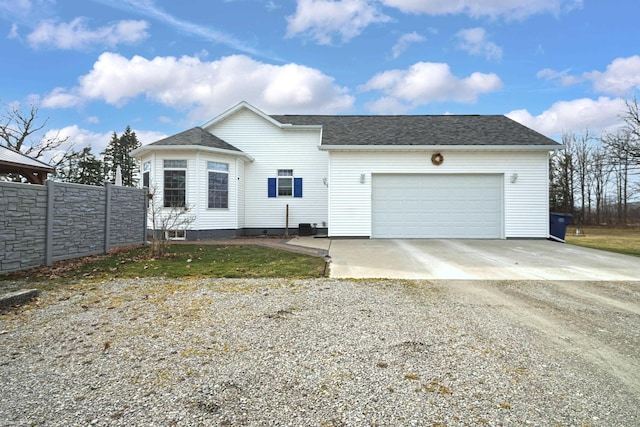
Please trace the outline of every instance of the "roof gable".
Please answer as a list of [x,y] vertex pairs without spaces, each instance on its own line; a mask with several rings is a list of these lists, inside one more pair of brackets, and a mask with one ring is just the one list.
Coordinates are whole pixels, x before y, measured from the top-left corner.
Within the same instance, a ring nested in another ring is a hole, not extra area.
[[322,146],[433,146],[437,145],[448,146],[459,146],[463,145],[484,146],[561,146],[557,142],[502,115],[406,115],[402,116],[366,115],[357,116],[301,115],[275,115],[271,117],[281,123],[294,125],[322,125]]
[[209,130],[216,125],[221,122],[234,115],[240,111],[245,110],[252,112],[252,113],[275,126],[279,127],[283,127],[281,123],[245,101],[242,101],[209,121],[201,126],[204,128]]
[[242,151],[216,136],[206,131],[200,127],[195,127],[193,128],[182,132],[147,145],[150,146],[199,146],[218,149],[241,152]]

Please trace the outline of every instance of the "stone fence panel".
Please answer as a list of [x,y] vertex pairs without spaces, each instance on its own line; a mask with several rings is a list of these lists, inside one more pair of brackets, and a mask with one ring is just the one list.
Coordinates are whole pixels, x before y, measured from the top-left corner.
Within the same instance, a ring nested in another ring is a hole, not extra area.
[[146,217],[147,201],[146,190],[118,187],[108,183],[102,187],[47,181],[46,186],[5,182],[0,182],[0,274],[36,267],[40,265],[51,265],[54,261],[108,252],[112,248],[146,243]]

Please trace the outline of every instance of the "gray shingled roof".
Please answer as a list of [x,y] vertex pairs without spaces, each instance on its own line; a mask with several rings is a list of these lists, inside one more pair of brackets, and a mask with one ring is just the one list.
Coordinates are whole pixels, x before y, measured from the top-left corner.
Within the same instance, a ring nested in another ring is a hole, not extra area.
[[385,145],[389,146],[434,145],[516,145],[522,146],[537,145],[559,145],[557,142],[502,115],[446,115],[366,116],[288,115],[273,115],[272,118],[283,124],[304,125],[322,125],[323,129],[322,145]]
[[242,151],[200,127],[195,127],[193,128],[155,142],[148,145],[151,146],[180,146],[193,145],[242,152]]
[[0,163],[10,165],[22,166],[26,166],[31,168],[53,172],[54,170],[53,166],[50,165],[28,156],[22,153],[6,147],[0,145]]

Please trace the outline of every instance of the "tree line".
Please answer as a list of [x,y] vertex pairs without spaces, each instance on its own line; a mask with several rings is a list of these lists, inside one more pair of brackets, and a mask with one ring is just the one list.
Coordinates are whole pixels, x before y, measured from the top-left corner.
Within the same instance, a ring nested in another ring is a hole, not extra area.
[[[138,162],[130,156],[130,152],[141,145],[134,131],[128,126],[120,136],[114,132],[105,150],[95,155],[90,146],[77,150],[73,144],[67,144],[68,138],[57,134],[42,138],[36,140],[36,135],[46,127],[48,120],[40,121],[38,117],[39,109],[33,102],[28,110],[21,109],[19,105],[6,105],[4,110],[0,117],[0,145],[39,160],[46,159],[56,170],[55,180],[66,182],[101,186],[106,181],[115,182],[117,166],[120,166],[123,186],[135,187],[138,182]],[[21,182],[22,178],[18,175],[11,174],[3,178],[13,181]]]
[[637,97],[625,101],[626,109],[620,117],[621,122],[616,131],[594,135],[587,129],[581,134],[567,132],[562,135],[563,149],[552,154],[550,158],[550,211],[573,214],[575,224],[596,225],[612,224],[617,225],[626,225],[638,223],[640,219],[640,202],[637,198],[640,192],[640,112]]
[[135,132],[128,125],[120,137],[114,132],[105,150],[101,153],[102,159],[93,154],[90,147],[86,147],[79,151],[72,151],[67,155],[62,163],[58,165],[56,179],[67,182],[91,185],[102,185],[106,181],[114,183],[116,179],[116,170],[120,165],[123,186],[133,187],[137,185],[138,166],[137,161],[128,154],[140,145]]

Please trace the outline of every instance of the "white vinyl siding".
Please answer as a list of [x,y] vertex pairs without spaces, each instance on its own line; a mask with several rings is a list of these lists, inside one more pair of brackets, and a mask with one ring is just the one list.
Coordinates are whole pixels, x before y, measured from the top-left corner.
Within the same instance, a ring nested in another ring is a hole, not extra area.
[[[548,152],[452,151],[441,150],[445,161],[439,166],[432,165],[430,158],[433,153],[428,151],[402,152],[366,152],[362,151],[344,152],[332,151],[329,181],[331,196],[329,202],[329,234],[334,237],[343,236],[353,236],[372,237],[372,174],[486,174],[501,175],[503,179],[503,217],[504,237],[546,238],[548,234],[548,197],[547,172]],[[510,177],[515,173],[519,174],[516,182],[512,183]],[[366,175],[361,183],[361,174]]]
[[[320,226],[327,221],[328,190],[324,183],[327,176],[328,154],[318,149],[320,142],[320,131],[316,129],[302,130],[280,128],[249,110],[243,109],[207,129],[217,136],[253,157],[255,162],[245,162],[244,175],[244,228],[284,228],[286,224],[286,211],[289,204],[289,226],[295,228],[300,223],[316,223]],[[295,177],[303,179],[303,197],[268,197],[268,179],[276,177],[278,169],[289,169],[294,171]]]
[[[244,192],[245,182],[244,171],[245,165],[243,160],[237,158],[236,163],[236,177],[235,181],[236,183],[235,192],[236,196],[232,198],[237,202],[237,228],[245,228],[245,190]],[[233,194],[231,191],[229,195]]]
[[[196,212],[198,219],[197,227],[191,227],[198,230],[229,229],[238,229],[238,204],[235,196],[237,192],[238,180],[236,163],[241,163],[241,161],[236,162],[235,158],[226,155],[209,153],[199,153],[197,161],[200,185],[193,196],[198,199],[198,204]],[[227,208],[218,209],[209,207],[209,185],[208,185],[211,162],[216,163],[226,164],[228,168],[228,189],[227,187],[228,201]]]

